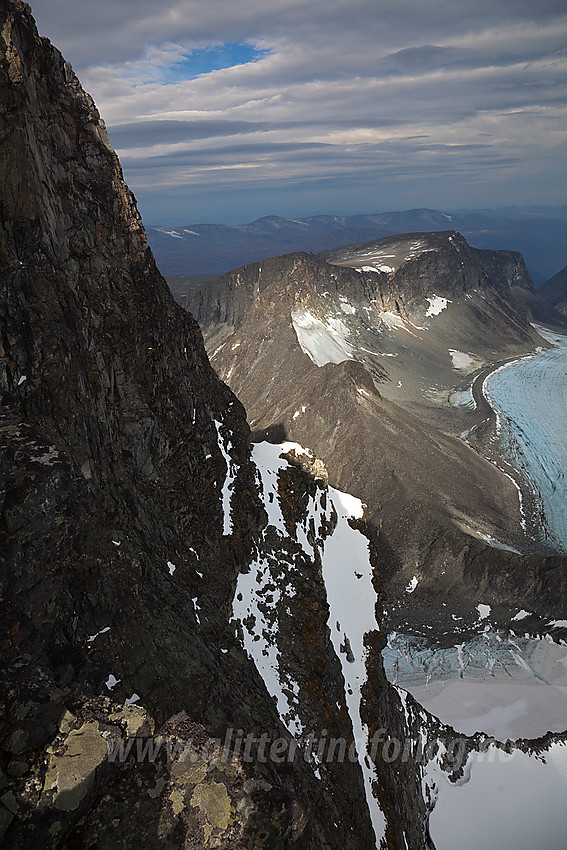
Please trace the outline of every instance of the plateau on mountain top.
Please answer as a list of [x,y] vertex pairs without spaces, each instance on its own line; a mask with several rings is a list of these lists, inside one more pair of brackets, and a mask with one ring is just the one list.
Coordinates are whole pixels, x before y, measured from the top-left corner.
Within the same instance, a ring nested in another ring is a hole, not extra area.
[[462,233],[470,244],[485,249],[507,249],[521,251],[537,287],[567,262],[567,207],[541,209],[482,211],[445,211],[426,209],[344,216],[319,215],[306,218],[286,218],[279,216],[268,216],[246,224],[234,225],[195,223],[172,227],[155,225],[147,228],[148,239],[164,275],[177,277],[221,274],[243,264],[285,253],[300,251],[322,252],[349,244],[365,242],[400,233],[424,231],[433,232],[452,228]]

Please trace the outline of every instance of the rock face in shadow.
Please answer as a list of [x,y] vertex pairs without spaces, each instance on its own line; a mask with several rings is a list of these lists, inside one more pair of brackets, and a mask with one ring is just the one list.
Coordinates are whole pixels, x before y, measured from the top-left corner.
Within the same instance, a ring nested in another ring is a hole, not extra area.
[[565,267],[550,278],[538,288],[537,293],[548,302],[557,310],[567,316],[567,267]]
[[[281,554],[266,541],[267,512],[250,452],[250,434],[242,405],[210,366],[196,321],[175,303],[154,263],[136,207],[95,106],[57,50],[38,35],[28,6],[18,0],[1,0],[0,11],[1,184],[0,233],[0,835],[4,847],[159,847],[374,848],[375,840],[356,762],[322,783],[306,758],[277,762],[259,757],[257,740],[261,734],[290,743],[291,737],[261,676],[234,631],[233,602],[238,577],[261,551],[276,562]],[[328,641],[324,595],[312,561],[306,561],[301,595],[306,632],[326,654],[325,686],[310,698],[313,717],[322,726],[328,700],[344,682]],[[422,847],[428,817],[416,761],[404,767],[409,792],[398,804],[387,789],[395,771],[387,766],[381,781],[391,847]],[[373,662],[371,704],[391,713],[398,738],[408,733],[395,691],[387,685],[378,652]],[[320,617],[312,622],[307,602],[314,582],[320,598]],[[256,740],[248,754],[237,751],[230,731]],[[343,712],[335,731],[350,742],[353,728]],[[306,472],[295,487],[314,488],[314,478]],[[289,644],[302,646],[293,633]]]
[[[173,655],[174,621],[149,635],[135,623],[139,612],[154,610],[157,623],[163,615],[163,601],[175,580],[189,620],[194,619],[191,597],[207,593],[195,569],[224,563],[217,582],[229,585],[248,549],[259,509],[248,491],[255,489],[248,459],[248,431],[241,406],[209,366],[197,324],[174,303],[148,249],[141,221],[93,103],[55,49],[38,38],[23,4],[6,4],[3,22],[2,90],[5,119],[3,131],[3,198],[0,243],[2,275],[0,392],[3,416],[3,553],[23,585],[11,600],[12,653],[26,648],[32,655],[47,642],[74,644],[110,624],[108,636],[102,639],[108,659],[126,644],[131,648],[122,679],[137,670],[144,692],[160,712],[173,696],[163,682],[165,670],[188,683],[205,713],[215,716],[217,698],[190,668],[199,640]],[[222,486],[226,470],[215,419],[231,439],[231,454],[240,471],[234,501],[244,528],[229,541],[223,537]],[[41,598],[41,616],[30,592],[32,586]],[[179,568],[175,578],[169,574],[168,560]],[[44,566],[34,579],[31,563]]]

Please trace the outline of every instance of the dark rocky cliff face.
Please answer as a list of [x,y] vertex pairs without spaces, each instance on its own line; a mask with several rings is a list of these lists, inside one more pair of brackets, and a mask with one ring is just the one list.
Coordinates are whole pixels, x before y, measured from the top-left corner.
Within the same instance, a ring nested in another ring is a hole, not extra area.
[[415,232],[387,237],[375,241],[324,252],[320,255],[330,263],[346,267],[356,267],[363,264],[370,252],[379,252],[390,260],[385,259],[383,264],[392,266],[394,271],[389,287],[391,291],[407,301],[429,293],[433,282],[438,289],[448,294],[470,290],[476,287],[488,287],[508,296],[510,286],[520,286],[530,291],[534,288],[524,261],[520,253],[506,250],[498,251],[473,248],[457,230],[433,232]]
[[[15,0],[1,0],[0,97],[1,101],[0,306],[0,837],[6,847],[89,847],[372,848],[375,844],[358,766],[346,765],[322,784],[304,758],[278,764],[218,748],[228,730],[291,740],[262,679],[235,634],[232,607],[237,578],[261,552],[279,561],[260,532],[267,525],[243,407],[209,365],[198,326],[173,300],[147,246],[141,221],[95,106],[57,50],[37,35],[28,5]],[[322,688],[314,672],[310,708],[313,724],[323,725],[328,704],[343,680],[327,640],[324,591],[309,559],[298,582],[305,601],[313,588],[319,611],[303,610],[306,658],[326,666]],[[427,815],[416,762],[404,767],[407,791],[397,804],[382,770],[380,780],[388,822],[388,847],[422,847]],[[153,747],[156,732],[191,755],[188,761],[145,757],[107,758],[107,751],[133,739]],[[408,731],[395,693],[385,682],[378,653],[368,702],[390,716],[400,738]],[[345,711],[334,722],[333,731],[351,741],[352,727]],[[302,502],[301,488],[314,488],[313,478],[304,473],[293,488]],[[303,643],[291,635],[297,653]]]
[[[140,633],[134,612],[157,610],[169,583],[167,561],[175,562],[186,577],[179,591],[186,595],[197,586],[195,551],[212,572],[217,563],[225,565],[217,580],[230,582],[250,544],[246,537],[254,526],[254,500],[244,495],[253,486],[248,458],[248,433],[241,406],[209,366],[196,323],[174,304],[147,248],[141,222],[96,109],[56,50],[37,37],[24,7],[7,5],[4,11],[3,104],[3,186],[1,241],[1,396],[5,439],[13,447],[4,454],[3,551],[23,581],[33,583],[30,572],[46,541],[52,543],[65,606],[46,595],[42,617],[25,612],[31,601],[23,589],[14,597],[10,629],[19,623],[14,650],[31,639],[63,641],[62,615],[81,620],[66,637],[71,640],[120,619],[126,632],[106,638],[109,656],[124,642],[145,648],[142,681],[156,711],[172,701],[163,680],[164,664],[176,669],[181,656],[149,652],[152,641],[172,641],[157,629],[153,635]],[[230,437],[233,457],[241,470],[235,496],[245,532],[225,541],[220,495],[225,468],[214,419]],[[203,710],[214,712],[205,681],[199,686],[187,663],[175,674],[200,691]],[[45,558],[40,583],[51,584],[50,563]],[[157,597],[146,594],[150,574]],[[141,666],[132,649],[131,672]],[[32,500],[26,483],[38,489]],[[152,666],[145,655],[162,658]]]

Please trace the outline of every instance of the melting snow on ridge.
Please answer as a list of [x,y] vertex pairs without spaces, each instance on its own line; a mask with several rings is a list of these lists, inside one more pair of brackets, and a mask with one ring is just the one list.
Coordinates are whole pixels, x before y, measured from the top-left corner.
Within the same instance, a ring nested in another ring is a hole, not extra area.
[[238,468],[238,466],[231,458],[229,452],[232,446],[229,440],[226,446],[220,431],[222,423],[214,419],[217,432],[218,445],[227,466],[227,471],[222,491],[223,513],[224,517],[223,524],[223,535],[231,535],[233,527],[232,525],[231,510],[232,489]]
[[[367,755],[369,733],[360,716],[361,690],[366,680],[364,634],[378,628],[375,616],[376,595],[372,583],[372,568],[369,560],[368,539],[348,524],[348,518],[362,518],[364,511],[361,501],[329,486],[327,493],[326,509],[310,498],[306,527],[311,518],[330,517],[334,507],[339,519],[331,536],[326,538],[321,552],[323,577],[330,611],[328,623],[336,655],[340,662],[345,682],[345,700],[349,710],[359,761],[363,776],[367,801],[378,847],[384,834],[385,820],[371,787],[377,777]],[[276,698],[280,716],[292,735],[300,737],[304,729],[295,709],[299,688],[281,669],[277,640],[278,626],[278,604],[282,595],[266,560],[260,557],[247,574],[239,576],[233,604],[233,618],[241,624],[245,649],[253,660],[271,695]],[[261,480],[269,523],[286,539],[287,534],[278,498],[278,470],[288,463],[280,454],[294,450],[298,454],[308,452],[296,443],[285,443],[279,446],[261,442],[253,447],[253,455]],[[311,559],[315,553],[299,525],[296,538]],[[284,594],[294,593],[288,576]],[[347,639],[352,655],[346,652]]]
[[372,272],[381,271],[386,273],[390,273],[396,270],[394,267],[384,264],[377,264],[375,265],[367,265],[359,267],[356,267],[355,271],[364,272]]
[[453,362],[453,368],[457,370],[463,370],[469,368],[475,364],[475,359],[470,355],[456,350],[448,349]]
[[339,363],[352,358],[352,349],[345,339],[349,334],[348,328],[340,319],[329,317],[325,320],[320,320],[306,310],[294,310],[291,314],[292,323],[300,346],[303,352],[308,355],[315,365],[321,367],[328,363]]
[[447,308],[447,304],[452,302],[450,300],[439,296],[433,295],[432,297],[428,297],[425,299],[429,302],[429,306],[426,312],[426,317],[431,317],[439,315],[441,312]]
[[[267,560],[261,556],[256,562],[251,564],[250,572],[239,575],[233,603],[233,619],[241,624],[244,647],[264,681],[271,696],[276,698],[279,715],[289,732],[296,738],[302,737],[303,727],[294,705],[300,689],[280,668],[279,651],[277,646],[278,614],[277,606],[281,599],[282,589],[278,587]],[[262,487],[264,507],[268,515],[268,524],[276,529],[282,538],[288,538],[278,496],[278,470],[288,462],[281,458],[281,454],[294,448],[298,454],[304,451],[300,446],[292,443],[274,445],[264,442],[253,446],[252,458],[257,468]],[[294,591],[288,587],[284,587],[288,595]]]
[[[274,586],[268,563],[264,558],[252,565],[249,574],[240,574],[233,603],[233,616],[243,624],[244,646],[248,654],[253,660],[271,696],[276,697],[278,713],[289,732],[297,739],[303,734],[303,727],[284,690],[293,692],[296,697],[299,692],[298,686],[289,677],[285,677],[280,670],[279,651],[276,644],[278,629],[276,607],[281,597],[281,590]],[[255,620],[252,628],[244,625],[244,621],[251,617]],[[265,593],[266,585],[270,585],[270,593]]]
[[[371,787],[376,778],[375,770],[366,756],[369,736],[368,728],[362,721],[360,715],[362,687],[366,681],[366,667],[365,662],[367,651],[364,645],[364,634],[379,628],[375,616],[376,595],[372,583],[372,568],[369,561],[368,540],[359,532],[351,528],[348,523],[348,518],[362,518],[364,511],[361,501],[329,486],[329,494],[338,514],[338,524],[332,536],[326,539],[322,559],[323,573],[330,612],[328,623],[335,652],[341,663],[346,692],[345,696],[357,745],[358,760],[363,774],[367,801],[378,847],[385,830],[385,820]],[[349,662],[344,650],[347,637],[354,660]]]

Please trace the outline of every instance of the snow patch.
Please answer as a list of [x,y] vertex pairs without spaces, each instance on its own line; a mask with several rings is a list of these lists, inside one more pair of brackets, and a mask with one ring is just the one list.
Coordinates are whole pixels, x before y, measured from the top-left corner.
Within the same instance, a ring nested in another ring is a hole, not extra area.
[[341,300],[340,307],[342,311],[346,314],[349,314],[354,315],[356,312],[356,308],[347,302]]
[[468,354],[457,350],[449,349],[454,369],[459,370],[467,369],[475,365],[475,358]]
[[[369,738],[369,728],[362,722],[360,714],[362,696],[361,692],[366,680],[366,659],[367,651],[364,645],[364,634],[379,628],[375,615],[376,594],[372,582],[372,568],[369,560],[368,541],[361,533],[352,529],[348,524],[348,518],[361,518],[364,513],[362,502],[350,495],[329,487],[329,494],[339,516],[339,521],[333,535],[326,539],[322,559],[323,574],[329,607],[329,618],[328,623],[335,652],[340,661],[345,682],[345,698],[349,711],[356,743],[359,763],[363,774],[367,802],[376,838],[376,848],[380,845],[385,829],[385,819],[371,787],[377,778],[374,766],[367,757]],[[354,660],[349,661],[344,649],[347,637]],[[332,627],[338,622],[342,625],[340,631]]]
[[231,535],[233,528],[231,513],[231,504],[232,492],[235,478],[238,471],[238,465],[232,459],[229,453],[232,446],[231,442],[227,438],[226,445],[221,433],[222,422],[214,420],[217,432],[218,445],[226,464],[227,470],[222,490],[223,518],[223,536]]
[[197,623],[200,625],[200,621],[199,612],[201,610],[197,603],[198,603],[198,598],[197,596],[193,598],[192,599],[193,604],[194,608],[194,611]]
[[483,532],[477,531],[476,534],[478,537],[486,542],[492,547],[504,551],[508,551],[519,555],[523,554],[520,551],[508,545],[503,543],[492,536]]
[[319,319],[306,310],[293,310],[291,314],[292,324],[302,351],[320,368],[328,363],[340,363],[346,360],[353,359],[351,346],[346,339],[349,334],[349,330],[341,320],[333,317],[328,317],[324,320]]
[[522,608],[515,616],[510,619],[513,621],[518,621],[523,619],[529,616],[531,616],[531,612],[526,611]]
[[302,414],[306,412],[306,405],[302,405],[300,409],[295,411],[292,417],[293,421],[297,418]]
[[413,593],[417,586],[419,582],[418,578],[414,575],[413,577],[407,586],[406,585],[405,592],[408,593]]
[[377,264],[375,265],[367,265],[355,268],[355,270],[359,272],[374,272],[381,271],[386,273],[390,273],[395,271],[394,267],[384,264]]
[[87,640],[87,643],[92,643],[97,637],[110,631],[110,627],[106,626],[93,635],[89,636]]
[[431,317],[439,315],[441,312],[447,308],[448,303],[452,303],[450,300],[439,296],[434,295],[431,297],[426,297],[426,299],[429,303],[429,306],[426,312],[426,317]]

